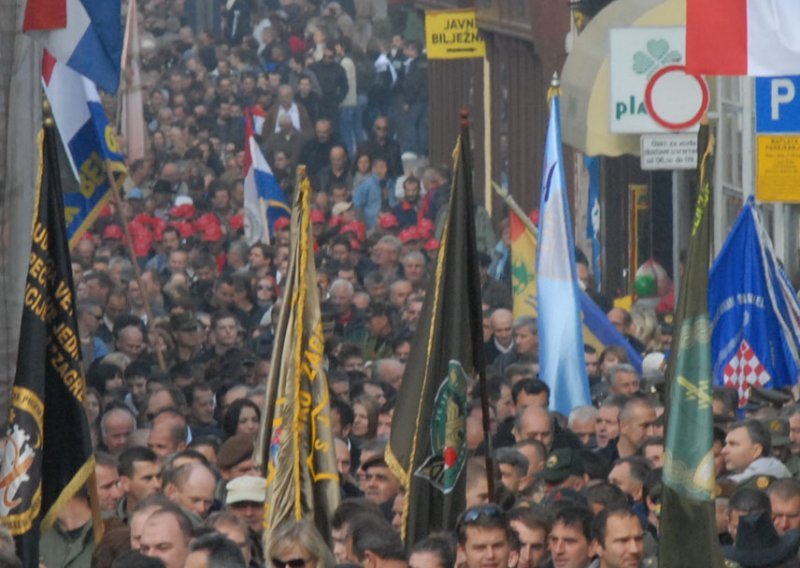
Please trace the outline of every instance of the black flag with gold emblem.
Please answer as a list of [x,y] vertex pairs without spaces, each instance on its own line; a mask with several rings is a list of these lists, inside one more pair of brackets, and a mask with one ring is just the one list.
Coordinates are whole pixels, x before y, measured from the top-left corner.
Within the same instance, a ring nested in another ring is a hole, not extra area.
[[6,444],[0,471],[0,520],[17,540],[17,552],[26,568],[39,566],[39,534],[53,524],[62,508],[93,474],[94,464],[89,426],[83,406],[85,387],[77,329],[71,267],[56,150],[54,126],[45,126],[39,137],[40,160],[35,190],[31,253],[25,288],[16,374],[12,391]]
[[434,275],[429,283],[419,325],[413,340],[411,351],[397,399],[386,457],[387,464],[406,489],[403,529],[403,536],[409,547],[433,532],[453,529],[457,518],[465,506],[466,418],[468,382],[475,376],[485,377],[479,268],[475,234],[471,152],[468,124],[464,116],[454,158],[455,163],[447,219],[442,237]]

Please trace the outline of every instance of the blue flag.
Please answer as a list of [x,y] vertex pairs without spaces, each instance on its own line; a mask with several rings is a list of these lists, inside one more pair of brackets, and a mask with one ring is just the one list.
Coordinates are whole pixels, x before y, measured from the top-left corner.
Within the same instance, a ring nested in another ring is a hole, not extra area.
[[567,416],[574,407],[592,403],[585,369],[579,288],[576,273],[572,230],[565,179],[559,118],[559,97],[554,95],[551,100],[550,119],[547,133],[541,193],[539,234],[537,257],[537,286],[540,377],[551,388],[550,409]]
[[711,270],[709,284],[709,309],[712,319],[712,338],[713,376],[715,385],[736,388],[740,396],[740,405],[747,403],[750,385],[766,388],[779,388],[795,384],[800,366],[798,354],[800,309],[794,292],[778,262],[751,196],[747,201]]

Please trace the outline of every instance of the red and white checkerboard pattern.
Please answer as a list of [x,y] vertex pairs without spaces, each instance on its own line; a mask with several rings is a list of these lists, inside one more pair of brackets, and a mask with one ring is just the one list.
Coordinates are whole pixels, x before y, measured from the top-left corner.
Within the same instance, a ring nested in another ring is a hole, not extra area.
[[739,405],[743,406],[748,402],[750,385],[764,386],[770,380],[770,376],[746,340],[742,340],[738,350],[725,367],[723,372],[724,378],[724,386],[736,388],[739,394]]

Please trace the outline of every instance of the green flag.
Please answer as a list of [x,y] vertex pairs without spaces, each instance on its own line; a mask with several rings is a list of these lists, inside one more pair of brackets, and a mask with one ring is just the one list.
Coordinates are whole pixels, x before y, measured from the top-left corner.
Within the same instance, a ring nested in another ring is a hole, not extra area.
[[310,184],[303,167],[298,176],[300,182],[295,194],[291,224],[291,247],[288,271],[284,281],[284,303],[277,325],[261,425],[256,445],[256,460],[265,468],[267,491],[264,516],[266,550],[271,529],[284,520],[298,520],[306,518],[314,522],[322,535],[329,535],[329,520],[339,502],[339,482],[330,417],[330,396],[323,365],[324,347],[310,220]]
[[452,529],[458,516],[465,508],[466,415],[468,379],[475,376],[486,377],[482,340],[482,322],[478,256],[476,249],[470,146],[468,126],[464,118],[454,157],[455,164],[449,200],[448,216],[442,238],[434,276],[428,287],[422,313],[398,396],[386,458],[387,464],[406,488],[403,535],[407,545],[411,546],[432,532]]
[[676,330],[671,349],[672,356],[668,370],[669,400],[660,528],[659,565],[663,568],[713,568],[723,566],[716,528],[714,499],[715,475],[712,445],[712,402],[711,391],[712,369],[710,338],[711,334],[707,298],[712,224],[711,215],[711,174],[713,170],[714,137],[705,124],[699,133],[699,189],[685,273],[682,278],[676,313]]

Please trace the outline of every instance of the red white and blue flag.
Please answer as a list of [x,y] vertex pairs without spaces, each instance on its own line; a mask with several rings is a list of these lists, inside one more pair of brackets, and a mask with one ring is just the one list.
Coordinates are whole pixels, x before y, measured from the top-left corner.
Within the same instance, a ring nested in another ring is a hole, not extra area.
[[46,50],[43,59],[42,77],[46,95],[50,103],[55,121],[73,171],[80,184],[79,191],[64,193],[64,202],[68,236],[71,248],[75,245],[111,197],[109,175],[113,175],[120,186],[127,173],[124,158],[119,149],[113,127],[109,123],[99,98],[97,89],[93,82],[57,61]]
[[245,141],[244,180],[245,229],[247,241],[251,243],[264,241],[269,242],[273,232],[273,225],[278,218],[290,216],[291,210],[286,195],[279,185],[255,138],[256,128],[263,127],[264,119],[263,111],[256,107],[246,113]]
[[797,31],[800,27],[800,3],[795,0],[687,0],[686,67],[688,72],[697,74],[724,75],[777,76],[800,74],[800,35]]
[[23,22],[23,31],[40,43],[58,60],[93,81],[102,89],[114,94],[119,86],[122,45],[122,36],[120,0],[27,0]]

